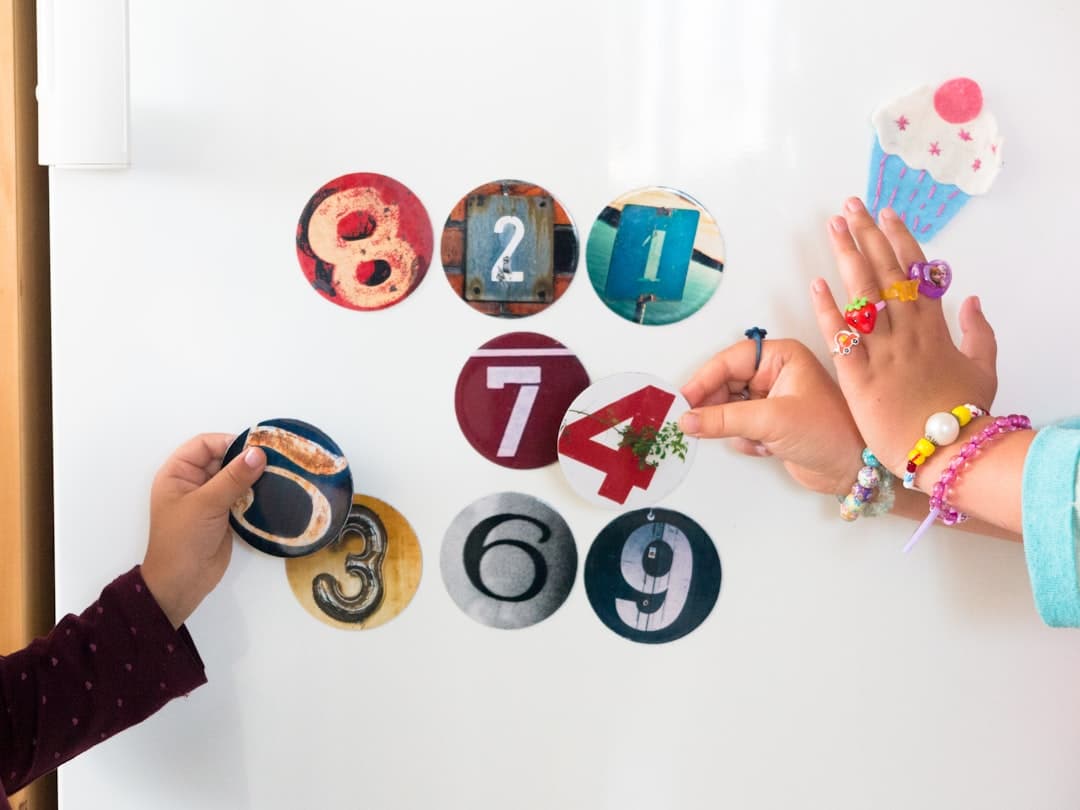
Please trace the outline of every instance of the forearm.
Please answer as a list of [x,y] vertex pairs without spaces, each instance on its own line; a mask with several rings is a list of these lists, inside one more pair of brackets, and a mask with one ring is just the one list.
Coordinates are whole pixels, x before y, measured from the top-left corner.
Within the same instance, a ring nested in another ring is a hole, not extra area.
[[[905,489],[897,483],[895,488],[896,500],[891,514],[921,522],[927,517],[928,509],[928,496],[918,491]],[[955,529],[980,535],[1018,542],[1022,541],[1021,534],[977,518],[972,518],[953,527]]]
[[175,630],[154,600],[136,568],[106,587],[98,600],[79,616],[67,615],[49,635],[0,660],[0,780],[9,793],[119,731],[141,721],[175,697],[188,692],[205,682],[202,663],[187,633]]
[[[1029,430],[1018,430],[1000,435],[983,445],[967,464],[960,468],[956,478],[946,494],[946,501],[957,510],[982,521],[981,527],[995,527],[1008,533],[1009,538],[1019,540],[1022,532],[1022,489],[1024,462],[1035,432]],[[918,488],[928,493],[940,479],[968,439],[994,421],[989,416],[973,421],[959,441],[951,445],[939,448],[919,469],[916,481]],[[991,533],[978,528],[968,528],[981,533]]]

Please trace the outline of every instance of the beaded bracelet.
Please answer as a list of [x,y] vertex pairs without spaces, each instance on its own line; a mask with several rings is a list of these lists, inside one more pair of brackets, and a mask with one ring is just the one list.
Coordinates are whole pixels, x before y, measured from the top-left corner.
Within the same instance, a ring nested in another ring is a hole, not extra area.
[[854,521],[861,515],[868,517],[875,517],[890,510],[894,504],[893,477],[881,464],[869,448],[865,448],[862,452],[861,458],[864,466],[858,472],[857,481],[853,486],[850,494],[841,499],[840,516],[846,521]]
[[972,404],[967,404],[955,407],[949,412],[936,412],[927,419],[924,429],[924,438],[919,439],[912,450],[908,453],[906,471],[903,480],[903,486],[908,489],[915,489],[914,483],[917,470],[935,451],[937,447],[952,444],[958,438],[960,429],[969,424],[972,418],[986,415],[985,411]]
[[1027,416],[1014,414],[1007,417],[999,417],[995,419],[968,441],[951,461],[939,480],[931,490],[928,515],[913,534],[903,549],[905,553],[912,548],[940,515],[944,524],[950,526],[966,520],[967,516],[948,504],[945,499],[960,474],[977,455],[984,445],[1000,435],[1019,430],[1031,429],[1031,422]]

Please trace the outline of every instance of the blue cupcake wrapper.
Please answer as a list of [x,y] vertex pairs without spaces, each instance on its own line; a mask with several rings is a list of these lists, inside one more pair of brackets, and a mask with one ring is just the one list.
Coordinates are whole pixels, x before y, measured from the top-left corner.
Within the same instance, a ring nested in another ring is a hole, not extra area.
[[866,199],[868,210],[876,220],[881,209],[889,207],[894,210],[919,242],[927,242],[943,228],[967,201],[971,197],[955,185],[936,182],[926,170],[912,169],[898,156],[885,153],[875,137],[872,153]]

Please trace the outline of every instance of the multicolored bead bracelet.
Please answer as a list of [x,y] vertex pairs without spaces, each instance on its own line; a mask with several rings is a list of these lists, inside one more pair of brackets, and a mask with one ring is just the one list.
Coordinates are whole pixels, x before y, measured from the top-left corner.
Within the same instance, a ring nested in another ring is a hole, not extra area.
[[1027,416],[1014,414],[1009,416],[996,418],[967,442],[949,464],[931,491],[928,515],[913,534],[902,550],[908,552],[936,520],[940,516],[944,524],[950,526],[966,520],[968,516],[949,505],[945,500],[961,473],[983,448],[985,444],[991,441],[996,437],[1014,431],[1031,429],[1031,422]]
[[894,504],[893,476],[882,466],[870,449],[866,448],[862,452],[861,460],[864,466],[858,471],[856,484],[852,488],[851,493],[841,499],[840,516],[846,521],[854,521],[861,515],[872,517],[888,512]]
[[938,412],[931,415],[927,420],[924,427],[924,438],[919,439],[907,456],[906,471],[903,480],[903,486],[908,489],[914,489],[915,477],[918,469],[935,451],[937,447],[952,444],[958,438],[960,430],[971,422],[973,418],[986,415],[986,411],[971,404],[965,404],[954,408],[949,412]]

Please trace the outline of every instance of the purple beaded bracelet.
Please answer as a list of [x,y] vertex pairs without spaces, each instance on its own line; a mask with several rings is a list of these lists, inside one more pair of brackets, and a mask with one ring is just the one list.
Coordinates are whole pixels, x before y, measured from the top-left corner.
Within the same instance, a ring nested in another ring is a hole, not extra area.
[[1014,414],[1006,417],[997,417],[983,429],[963,445],[959,453],[953,457],[939,480],[931,490],[928,515],[913,534],[902,550],[908,552],[936,520],[940,516],[944,524],[950,526],[968,519],[966,515],[958,511],[946,502],[945,498],[963,470],[976,456],[985,444],[1001,434],[1032,428],[1028,416]]

